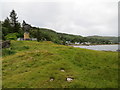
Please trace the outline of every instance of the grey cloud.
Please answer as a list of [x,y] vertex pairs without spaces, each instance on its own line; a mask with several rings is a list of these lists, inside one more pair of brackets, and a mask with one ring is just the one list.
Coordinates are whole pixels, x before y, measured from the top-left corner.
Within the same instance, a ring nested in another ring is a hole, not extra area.
[[[2,14],[2,19],[4,19],[9,13],[12,9],[15,9],[17,12],[19,16],[18,16],[20,21],[25,20],[35,26],[50,28],[55,30],[58,32],[68,33],[72,34],[88,36],[89,35],[101,35],[116,36],[118,32],[117,29],[117,2],[113,1],[115,0],[109,0],[112,2],[110,2],[107,0],[96,0],[96,3],[95,0],[90,0],[87,2],[82,1],[84,0],[79,0],[76,2],[34,2],[32,3],[28,2],[22,3],[24,2],[11,2],[13,3],[5,2],[3,3]],[[89,2],[90,1],[92,2]]]

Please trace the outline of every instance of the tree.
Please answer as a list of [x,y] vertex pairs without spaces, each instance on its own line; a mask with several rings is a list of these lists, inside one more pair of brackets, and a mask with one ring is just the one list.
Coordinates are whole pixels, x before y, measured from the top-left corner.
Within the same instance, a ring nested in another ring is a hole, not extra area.
[[12,31],[11,32],[12,27],[11,27],[9,18],[8,17],[3,21],[2,26],[2,33],[5,35],[7,35],[7,33],[11,33]]
[[39,30],[37,30],[37,41],[39,42],[41,40],[41,36]]
[[19,32],[20,28],[20,24],[17,19],[18,19],[17,15],[15,11],[16,10],[12,10],[12,12],[10,14],[10,22],[12,29],[12,33]]
[[44,39],[43,35],[39,29],[38,28],[36,34],[37,40],[38,42],[44,40]]
[[9,33],[9,34],[5,36],[6,40],[16,40],[17,38],[17,33]]
[[31,26],[32,25],[28,24],[23,20],[22,27],[23,31],[28,32],[30,31],[31,27]]

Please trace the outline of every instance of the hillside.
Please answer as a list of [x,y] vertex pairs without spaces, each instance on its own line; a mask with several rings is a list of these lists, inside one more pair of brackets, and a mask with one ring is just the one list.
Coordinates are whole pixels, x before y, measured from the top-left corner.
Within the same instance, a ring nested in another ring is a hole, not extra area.
[[[30,41],[11,41],[11,48],[9,48],[3,49],[3,64],[2,68],[3,76],[3,88],[116,88],[118,85],[117,80],[118,82],[118,56],[117,52],[111,52],[97,51],[84,49],[61,45],[55,44],[51,42],[46,41],[42,42]],[[72,81],[67,81],[66,79],[68,78],[72,78]]]
[[80,36],[76,35],[68,34],[55,32],[55,30],[44,28],[39,28],[33,27],[30,31],[31,37],[33,37],[39,39],[41,41],[46,41],[44,40],[49,41],[51,41],[55,43],[61,44],[65,44],[66,41],[71,41],[72,43],[76,42],[80,42],[80,40],[83,40],[84,43],[83,37],[79,35]]
[[99,39],[108,40],[114,43],[118,43],[118,37],[114,37],[106,36],[88,36],[88,38],[94,38]]
[[[89,42],[92,44],[110,44],[110,41],[108,40],[103,39],[93,38],[84,37],[80,35],[76,35],[63,33],[59,33],[54,30],[45,28],[40,28],[32,27],[30,31],[29,30],[31,38],[33,37],[38,39],[38,41],[51,41],[58,44],[64,44],[62,45],[69,44],[74,44],[76,42],[82,43]],[[68,42],[69,40],[70,43],[66,43],[66,40]]]

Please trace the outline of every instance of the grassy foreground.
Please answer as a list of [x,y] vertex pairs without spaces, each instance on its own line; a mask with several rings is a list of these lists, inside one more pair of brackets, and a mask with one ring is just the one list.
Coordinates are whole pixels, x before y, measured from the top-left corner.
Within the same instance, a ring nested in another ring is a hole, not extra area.
[[[58,45],[51,42],[46,42],[26,41],[12,41],[11,48],[7,49],[3,49],[3,63],[2,67],[3,71],[3,88],[117,88],[118,86],[118,53],[116,52],[111,52],[97,51],[78,48],[76,48],[68,46]],[[69,77],[74,79],[70,82],[69,82],[65,79]],[[61,71],[61,68],[64,69],[64,72]],[[53,81],[49,80],[53,77]],[[10,55],[7,54],[12,54]]]

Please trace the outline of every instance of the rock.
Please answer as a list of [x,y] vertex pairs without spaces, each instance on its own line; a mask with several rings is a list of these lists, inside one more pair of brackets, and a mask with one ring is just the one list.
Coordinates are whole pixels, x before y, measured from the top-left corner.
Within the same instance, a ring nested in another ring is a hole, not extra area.
[[54,81],[54,77],[50,77],[50,81]]
[[55,79],[50,79],[50,81],[53,81]]
[[73,79],[74,78],[68,77],[67,80],[69,82],[71,82]]
[[9,48],[10,46],[10,41],[8,39],[7,41],[3,41],[2,44],[2,48]]
[[61,72],[65,72],[65,70],[61,70]]
[[65,69],[64,68],[60,68],[61,73],[62,72],[65,72]]

